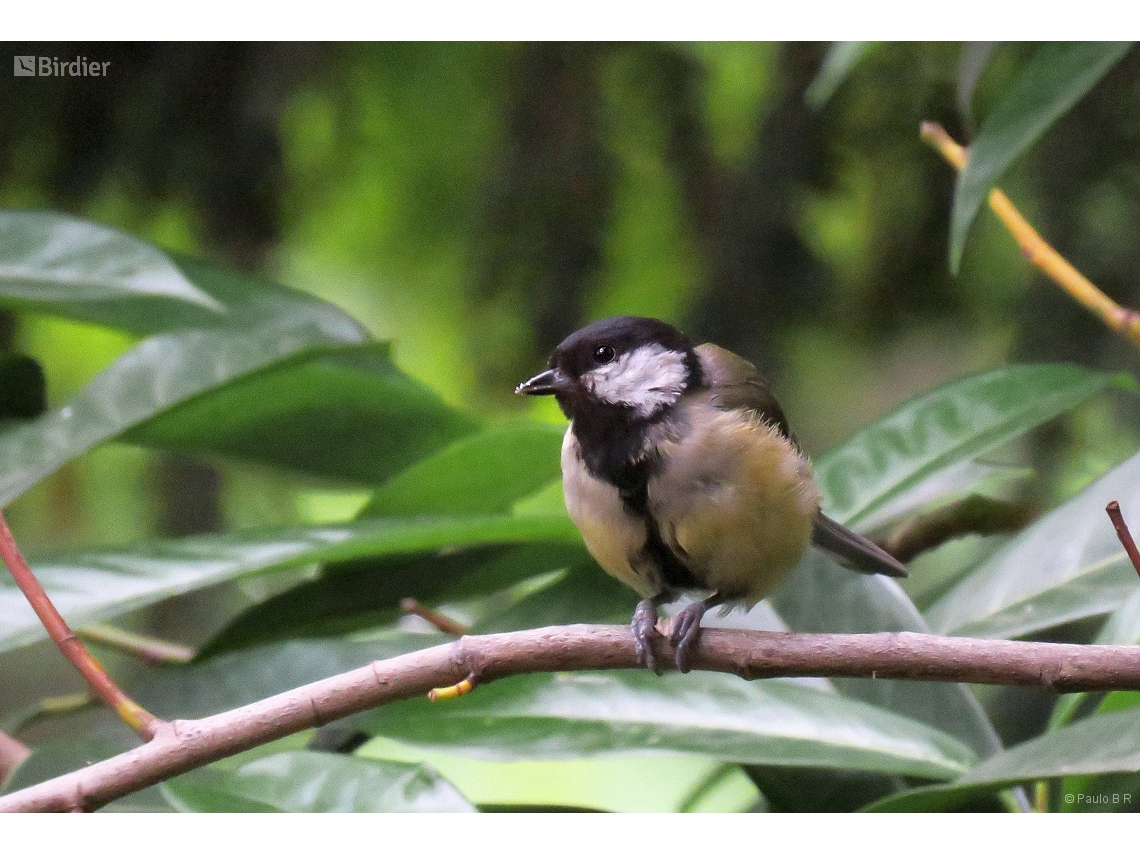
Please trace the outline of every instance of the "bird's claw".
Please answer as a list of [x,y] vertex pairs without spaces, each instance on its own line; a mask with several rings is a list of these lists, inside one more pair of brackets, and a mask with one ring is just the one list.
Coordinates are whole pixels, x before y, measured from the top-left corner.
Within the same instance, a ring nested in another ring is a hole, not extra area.
[[685,673],[689,672],[689,655],[692,647],[699,636],[701,620],[707,609],[706,603],[702,601],[697,601],[688,605],[674,617],[670,640],[675,649],[675,661],[678,671]]
[[651,599],[641,600],[635,610],[631,624],[637,655],[639,663],[651,669],[657,674],[661,674],[652,649],[652,642],[653,638],[660,635],[656,629],[657,613],[655,604]]

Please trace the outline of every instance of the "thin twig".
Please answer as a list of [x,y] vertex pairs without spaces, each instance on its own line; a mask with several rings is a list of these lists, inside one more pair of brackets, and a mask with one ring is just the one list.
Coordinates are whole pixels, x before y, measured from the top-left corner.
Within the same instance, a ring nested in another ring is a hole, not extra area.
[[100,644],[132,654],[150,663],[166,663],[183,664],[192,661],[196,652],[190,647],[128,631],[112,625],[99,623],[86,626],[75,631],[77,635],[88,642]]
[[1123,517],[1118,501],[1112,500],[1107,504],[1106,511],[1114,527],[1118,537],[1138,575],[1140,575],[1140,552]]
[[94,691],[116,711],[125,723],[145,739],[150,739],[161,722],[125,694],[110,677],[69,627],[47,595],[22,556],[2,512],[0,512],[0,554],[14,579],[57,647],[74,665]]
[[[206,719],[174,722],[161,728],[151,742],[105,761],[0,798],[0,811],[90,811],[128,794],[216,760],[378,705],[423,695],[436,686],[457,684],[474,673],[479,683],[522,673],[638,668],[638,655],[628,626],[576,625],[464,638],[451,643],[379,662]],[[746,679],[782,676],[865,677],[1037,686],[1063,691],[1098,689],[1140,689],[1140,647],[1060,644],[935,636],[904,632],[855,635],[825,635],[705,629],[690,656],[695,669],[734,673]],[[664,637],[653,640],[657,661],[671,664],[674,652]]]
[[467,633],[470,627],[461,623],[434,609],[424,606],[417,600],[413,598],[404,598],[399,605],[404,613],[417,616],[426,621],[433,626],[443,632],[450,635],[461,636]]
[[[1001,190],[994,188],[989,192],[988,203],[1016,240],[1024,256],[1071,296],[1103,321],[1107,326],[1127,339],[1140,349],[1140,313],[1121,306],[1105,294],[1058,253],[1028,222]],[[921,139],[933,146],[953,166],[960,171],[965,168],[968,157],[967,151],[951,138],[939,123],[923,122],[920,128]]]

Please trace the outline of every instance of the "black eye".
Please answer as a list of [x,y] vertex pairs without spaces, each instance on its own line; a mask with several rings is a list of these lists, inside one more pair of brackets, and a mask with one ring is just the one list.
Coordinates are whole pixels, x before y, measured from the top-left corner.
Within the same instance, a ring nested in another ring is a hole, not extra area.
[[611,362],[615,356],[615,352],[613,348],[607,345],[603,345],[596,348],[593,354],[594,362],[600,365]]

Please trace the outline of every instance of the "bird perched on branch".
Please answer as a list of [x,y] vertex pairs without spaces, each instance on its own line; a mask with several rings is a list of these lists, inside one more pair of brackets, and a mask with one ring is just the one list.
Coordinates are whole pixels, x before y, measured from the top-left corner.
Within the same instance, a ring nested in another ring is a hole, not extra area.
[[563,443],[561,459],[565,503],[590,552],[603,569],[644,596],[633,616],[632,629],[640,660],[656,671],[651,641],[656,632],[657,608],[686,591],[708,592],[675,616],[671,636],[677,668],[684,672],[705,611],[712,606],[738,600],[752,606],[785,579],[800,561],[810,542],[830,554],[843,566],[861,573],[906,577],[906,568],[879,547],[821,513],[820,498],[807,458],[801,451],[772,392],[751,363],[713,343],[695,346],[673,326],[655,319],[623,316],[597,321],[570,335],[557,347],[546,370],[516,387],[516,394],[553,395],[571,422]]

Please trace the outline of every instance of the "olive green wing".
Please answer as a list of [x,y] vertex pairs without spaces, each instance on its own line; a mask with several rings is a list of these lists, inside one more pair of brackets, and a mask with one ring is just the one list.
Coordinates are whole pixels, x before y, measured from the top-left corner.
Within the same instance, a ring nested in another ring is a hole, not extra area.
[[708,343],[695,348],[701,363],[702,372],[713,404],[721,410],[745,409],[753,411],[763,420],[779,430],[781,434],[791,440],[798,448],[798,444],[791,432],[782,409],[770,388],[753,364],[731,352],[714,344]]

